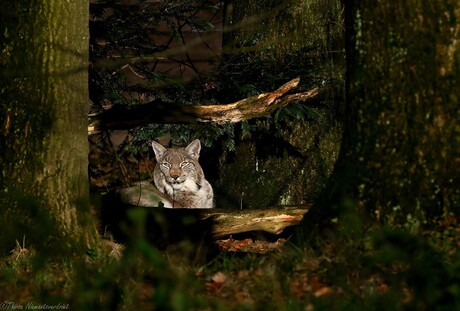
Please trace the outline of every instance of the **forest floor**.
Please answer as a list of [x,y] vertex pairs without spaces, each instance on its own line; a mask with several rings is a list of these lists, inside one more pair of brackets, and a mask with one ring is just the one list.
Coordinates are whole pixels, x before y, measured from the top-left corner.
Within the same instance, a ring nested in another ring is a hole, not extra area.
[[195,245],[184,243],[175,249],[160,251],[141,238],[127,245],[121,251],[115,243],[109,251],[90,252],[79,258],[48,258],[27,248],[27,241],[21,241],[9,256],[0,262],[0,310],[24,309],[100,310],[460,310],[460,228],[454,216],[437,222],[436,230],[426,230],[413,234],[404,229],[382,228],[358,232],[339,225],[323,230],[321,237],[303,238],[309,243],[289,242],[265,254],[243,252],[236,243],[231,251],[220,251],[205,258],[191,258],[199,252]]

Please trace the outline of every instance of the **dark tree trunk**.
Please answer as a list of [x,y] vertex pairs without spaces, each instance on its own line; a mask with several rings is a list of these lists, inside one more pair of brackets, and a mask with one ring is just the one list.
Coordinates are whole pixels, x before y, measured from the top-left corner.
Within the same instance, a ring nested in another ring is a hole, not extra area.
[[88,91],[87,61],[88,57],[88,1],[63,1],[59,0],[21,1],[3,1],[0,6],[1,23],[0,30],[0,64],[2,68],[0,90],[2,108],[0,118],[1,133],[0,140],[2,150],[0,157],[2,171],[0,179],[0,194],[2,238],[0,245],[2,252],[9,251],[16,241],[25,241],[25,247],[60,246],[67,249],[92,246],[96,239],[96,229],[89,210],[87,121]]
[[[347,1],[345,5],[347,60],[347,102],[344,139],[331,186],[328,190],[330,200],[348,198],[353,200],[362,212],[380,222],[391,223],[410,222],[416,226],[426,221],[431,217],[448,212],[459,212],[460,198],[459,118],[460,70],[460,4],[457,0],[443,1],[387,1],[377,1],[372,5],[359,1]],[[325,210],[324,201],[318,209]]]

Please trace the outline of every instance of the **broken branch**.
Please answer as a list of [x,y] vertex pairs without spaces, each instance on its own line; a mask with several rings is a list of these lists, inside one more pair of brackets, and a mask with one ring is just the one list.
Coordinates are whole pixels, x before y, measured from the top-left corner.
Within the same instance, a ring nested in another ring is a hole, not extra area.
[[116,106],[98,114],[90,116],[88,131],[89,135],[97,133],[104,129],[108,130],[123,129],[130,129],[135,127],[153,123],[164,124],[170,123],[183,124],[191,124],[212,122],[217,123],[224,123],[229,122],[234,123],[242,121],[266,116],[278,109],[285,106],[293,101],[306,101],[318,95],[319,89],[315,88],[306,92],[288,95],[286,93],[297,87],[300,79],[296,78],[288,82],[273,92],[265,93],[255,96],[243,99],[234,103],[219,105],[207,105],[191,106],[181,105],[174,103],[167,103],[159,100],[131,107],[121,106]]

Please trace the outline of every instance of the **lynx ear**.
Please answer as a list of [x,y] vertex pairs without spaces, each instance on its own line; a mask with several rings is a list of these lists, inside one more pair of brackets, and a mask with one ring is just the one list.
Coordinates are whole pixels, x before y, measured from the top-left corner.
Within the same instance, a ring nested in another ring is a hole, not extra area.
[[201,144],[199,139],[196,139],[190,143],[185,149],[185,150],[189,156],[196,160],[200,159],[199,158],[200,151],[201,147]]
[[152,141],[152,145],[151,143],[154,153],[155,153],[156,161],[159,162],[162,160],[164,153],[166,150],[166,148],[162,146],[162,145],[155,141]]

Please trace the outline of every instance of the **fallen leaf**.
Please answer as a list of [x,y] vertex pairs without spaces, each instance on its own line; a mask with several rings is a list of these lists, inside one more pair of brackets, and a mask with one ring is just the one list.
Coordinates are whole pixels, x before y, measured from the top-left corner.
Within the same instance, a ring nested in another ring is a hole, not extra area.
[[231,237],[229,239],[216,241],[217,246],[223,251],[232,252],[246,252],[264,254],[270,251],[275,250],[282,246],[286,243],[286,240],[281,238],[274,242],[262,241],[258,240],[254,241],[252,239],[236,240]]
[[330,287],[324,286],[326,287],[323,287],[315,291],[314,294],[315,297],[320,297],[326,295],[328,295],[332,293],[332,288]]
[[383,283],[377,286],[377,291],[383,293],[388,291],[389,290],[389,286],[385,283]]
[[217,273],[213,275],[211,279],[212,279],[213,282],[218,283],[225,283],[227,278],[225,274],[221,272],[217,272]]

